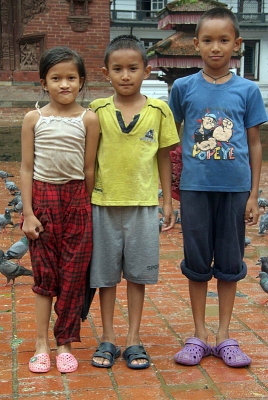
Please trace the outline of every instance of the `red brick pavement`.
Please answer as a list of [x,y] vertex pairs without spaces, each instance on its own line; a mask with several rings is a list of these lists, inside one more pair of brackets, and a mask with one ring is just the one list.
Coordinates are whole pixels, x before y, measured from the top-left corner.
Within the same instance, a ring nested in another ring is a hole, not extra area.
[[[98,293],[95,297],[88,320],[82,326],[82,342],[75,344],[73,352],[79,361],[79,369],[74,373],[65,375],[58,372],[55,366],[56,347],[51,328],[50,336],[52,367],[49,373],[42,375],[32,374],[28,369],[28,362],[34,351],[35,345],[35,329],[34,296],[31,290],[32,277],[19,277],[14,286],[5,287],[5,278],[0,276],[0,381],[0,399],[46,400],[50,399],[65,400],[115,399],[124,400],[165,400],[203,400],[268,399],[268,307],[261,304],[267,297],[260,287],[256,277],[260,267],[255,264],[261,255],[268,255],[268,233],[258,236],[258,226],[247,229],[247,235],[251,240],[251,244],[246,247],[245,259],[248,265],[248,276],[239,283],[231,326],[231,335],[240,342],[241,346],[253,360],[249,368],[236,369],[227,367],[221,360],[211,356],[202,360],[200,366],[186,367],[175,364],[172,357],[181,347],[184,340],[193,334],[193,327],[186,279],[180,273],[179,264],[182,257],[182,239],[181,228],[179,223],[171,233],[161,234],[160,279],[158,284],[146,288],[145,304],[141,332],[141,337],[153,364],[148,370],[134,371],[127,368],[123,359],[119,357],[112,369],[96,369],[89,363],[101,335],[101,324]],[[115,315],[115,329],[118,336],[118,344],[124,348],[127,328],[127,305],[125,293],[125,284],[123,281],[118,288]],[[207,303],[207,321],[210,343],[214,344],[217,325],[217,300],[215,279],[209,283],[209,295]],[[22,236],[21,229],[9,227],[7,233],[0,234],[0,248],[5,250]],[[19,163],[13,162],[6,163],[1,162],[0,169],[14,174],[13,180],[19,186]],[[1,179],[0,186],[0,213],[2,214],[8,202],[12,198]],[[264,162],[262,171],[261,186],[264,197],[268,198],[268,162]],[[24,266],[30,268],[29,254],[25,254],[21,261]],[[13,215],[14,224],[19,222],[19,216]],[[55,317],[53,313],[51,320],[52,326]],[[178,208],[178,202],[173,205]]]

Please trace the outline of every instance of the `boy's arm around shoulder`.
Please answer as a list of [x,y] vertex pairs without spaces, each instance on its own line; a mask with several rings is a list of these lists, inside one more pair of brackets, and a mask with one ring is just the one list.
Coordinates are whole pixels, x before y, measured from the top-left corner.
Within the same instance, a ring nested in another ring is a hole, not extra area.
[[34,110],[27,113],[24,118],[22,126],[21,135],[21,149],[22,157],[20,175],[21,187],[21,191],[23,206],[23,212],[24,220],[22,228],[23,232],[27,235],[27,237],[33,240],[37,239],[39,237],[39,233],[43,231],[43,227],[39,220],[35,216],[32,207],[32,184],[33,180],[34,158],[34,128],[39,118],[39,114],[37,110]]
[[100,127],[99,120],[97,114],[90,110],[88,110],[84,117],[84,122],[86,130],[85,154],[84,159],[84,170],[87,190],[90,196],[91,196],[94,186],[95,168],[96,156],[98,147],[100,131]]
[[247,129],[247,133],[249,154],[249,158],[251,169],[251,190],[249,198],[247,202],[245,214],[245,221],[247,225],[253,225],[257,223],[259,215],[258,200],[258,195],[260,175],[261,171],[262,157],[262,148],[261,144],[260,139],[259,125],[257,125]]

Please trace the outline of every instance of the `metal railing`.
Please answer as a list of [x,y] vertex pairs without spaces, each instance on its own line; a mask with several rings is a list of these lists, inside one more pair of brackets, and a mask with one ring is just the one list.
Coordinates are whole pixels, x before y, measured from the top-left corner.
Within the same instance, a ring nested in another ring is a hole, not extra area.
[[123,20],[132,20],[141,21],[148,20],[150,21],[157,22],[157,12],[152,11],[148,10],[111,10],[111,19],[112,21]]
[[266,13],[240,13],[240,12],[236,14],[239,22],[251,22],[260,23],[264,23],[268,21],[268,14]]

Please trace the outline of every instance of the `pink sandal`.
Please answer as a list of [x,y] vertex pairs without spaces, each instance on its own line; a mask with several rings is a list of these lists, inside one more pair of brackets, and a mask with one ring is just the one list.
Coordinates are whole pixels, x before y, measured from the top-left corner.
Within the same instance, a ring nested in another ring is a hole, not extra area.
[[56,365],[59,372],[64,373],[68,373],[76,371],[78,367],[78,363],[75,357],[70,353],[61,353],[60,355],[56,356]]
[[193,337],[189,338],[188,338],[182,350],[175,354],[174,359],[177,363],[191,366],[199,364],[203,357],[209,356],[211,353],[211,346],[204,343],[204,342],[197,338]]
[[237,341],[233,339],[226,339],[217,346],[213,347],[212,350],[212,354],[217,357],[222,359],[225,363],[227,365],[231,367],[243,367],[249,365],[252,361],[250,357],[249,357],[241,350]]
[[51,364],[49,355],[46,353],[41,353],[37,355],[32,357],[29,362],[29,369],[31,372],[38,373],[44,373],[49,371],[50,369]]

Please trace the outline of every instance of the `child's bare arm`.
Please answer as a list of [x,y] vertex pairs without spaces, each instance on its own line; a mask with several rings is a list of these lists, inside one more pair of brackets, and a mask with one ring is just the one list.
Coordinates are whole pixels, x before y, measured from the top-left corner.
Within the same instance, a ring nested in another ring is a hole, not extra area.
[[22,158],[20,175],[21,185],[21,191],[23,206],[23,212],[24,220],[22,228],[23,232],[27,235],[27,237],[33,240],[37,239],[39,237],[39,233],[43,231],[43,227],[39,220],[35,216],[32,207],[32,186],[33,176],[34,154],[34,127],[39,117],[38,111],[33,111],[26,114],[23,122],[21,135],[22,153]]
[[249,157],[251,168],[252,179],[251,190],[249,198],[247,204],[245,214],[245,222],[249,225],[253,225],[257,223],[259,215],[258,200],[258,195],[260,175],[261,171],[262,157],[262,148],[260,140],[259,125],[252,127],[247,130],[248,141],[249,153]]
[[98,145],[99,140],[100,128],[99,122],[97,114],[93,113],[94,112],[88,111],[85,116],[84,121],[87,133],[86,138],[85,153],[84,168],[86,183],[87,190],[90,196],[91,196],[94,186],[95,170],[95,166],[96,156]]
[[169,230],[174,226],[175,222],[175,216],[173,212],[172,202],[171,189],[171,168],[170,151],[173,147],[166,147],[158,149],[158,166],[160,179],[163,195],[163,204],[164,220],[164,224],[162,230],[163,231]]

